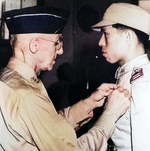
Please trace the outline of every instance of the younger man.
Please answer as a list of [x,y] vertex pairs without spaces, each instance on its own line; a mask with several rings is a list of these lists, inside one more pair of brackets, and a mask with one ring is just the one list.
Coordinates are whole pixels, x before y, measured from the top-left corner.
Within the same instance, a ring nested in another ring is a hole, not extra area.
[[116,147],[117,151],[145,151],[150,149],[149,137],[150,135],[150,92],[150,64],[147,56],[145,53],[145,45],[148,40],[150,32],[150,16],[148,12],[137,6],[131,4],[123,3],[114,3],[107,9],[102,20],[98,23],[92,27],[95,31],[101,29],[103,33],[98,45],[102,47],[102,53],[108,62],[113,63],[119,62],[120,66],[116,72],[117,83],[130,91],[132,95],[132,100],[130,109],[117,121],[115,131],[112,137],[114,143]]

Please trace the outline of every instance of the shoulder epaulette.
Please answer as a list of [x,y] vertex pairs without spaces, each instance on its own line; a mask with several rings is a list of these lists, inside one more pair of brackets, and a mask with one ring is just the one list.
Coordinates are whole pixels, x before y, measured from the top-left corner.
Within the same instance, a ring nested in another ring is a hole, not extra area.
[[132,83],[138,79],[142,77],[143,77],[144,73],[143,75],[143,68],[141,68],[135,67],[137,68],[133,68],[132,74],[130,79],[130,83]]

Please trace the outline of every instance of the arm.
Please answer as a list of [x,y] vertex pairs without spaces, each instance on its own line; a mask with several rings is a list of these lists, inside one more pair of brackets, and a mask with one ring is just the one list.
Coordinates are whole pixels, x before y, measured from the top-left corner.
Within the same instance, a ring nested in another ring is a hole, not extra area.
[[66,109],[59,111],[59,113],[65,117],[67,119],[68,123],[70,123],[75,130],[79,129],[82,125],[88,122],[93,116],[93,109],[97,108],[102,106],[106,97],[107,96],[115,89],[117,88],[117,85],[113,84],[107,84],[105,83],[98,87],[96,91],[91,94],[91,96],[85,99],[80,101],[74,105]]
[[[39,150],[44,151],[54,150],[59,151],[61,150],[76,151],[78,150],[77,140],[75,132],[71,126],[67,123],[63,116],[59,115],[54,108],[54,107],[50,101],[48,100],[43,96],[39,95],[36,93],[31,93],[27,95],[20,101],[19,110],[20,115],[23,120],[29,131],[30,132],[26,132],[28,135],[33,141]],[[94,135],[97,133],[102,136],[101,129],[103,130],[103,123],[105,126],[105,122],[102,122],[100,125],[98,124],[95,125],[95,129],[91,130],[92,135],[90,133],[90,137],[94,134]],[[86,148],[82,142],[83,139],[85,138],[81,139],[80,143],[82,147],[78,147],[82,150],[86,149]],[[102,117],[100,120],[101,122],[105,118],[105,114],[104,113]],[[112,114],[113,112],[106,112],[107,110],[104,112]],[[108,108],[110,103],[109,102],[107,106],[106,108]],[[97,125],[98,127],[101,130],[97,130]],[[92,138],[93,142],[96,138]],[[108,127],[108,134],[110,130]],[[105,132],[105,133],[107,137],[107,132]],[[19,134],[22,136],[24,135]],[[91,146],[90,144],[89,149]],[[116,118],[116,115],[114,114]],[[86,133],[85,136],[86,138]],[[103,140],[98,140],[101,141]]]
[[122,86],[121,88],[120,86],[117,90],[113,91],[111,95],[109,95],[107,102],[105,106],[105,109],[103,113],[95,124],[88,132],[88,133],[83,135],[79,138],[78,139],[78,145],[81,150],[99,151],[102,150],[102,151],[106,150],[107,146],[107,141],[111,136],[115,128],[115,123],[120,116],[124,114],[127,109],[129,108],[130,104],[130,99],[129,101],[130,95],[127,90],[123,90]]

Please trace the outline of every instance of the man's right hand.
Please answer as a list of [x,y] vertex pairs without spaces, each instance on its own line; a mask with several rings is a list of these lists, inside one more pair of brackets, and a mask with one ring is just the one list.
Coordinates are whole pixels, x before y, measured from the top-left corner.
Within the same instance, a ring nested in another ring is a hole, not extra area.
[[105,110],[107,113],[107,111],[111,113],[112,114],[116,115],[116,120],[118,120],[118,118],[124,114],[130,106],[131,102],[130,97],[131,99],[131,95],[127,89],[125,89],[121,86],[120,86],[116,89],[108,96],[107,101],[105,106]]

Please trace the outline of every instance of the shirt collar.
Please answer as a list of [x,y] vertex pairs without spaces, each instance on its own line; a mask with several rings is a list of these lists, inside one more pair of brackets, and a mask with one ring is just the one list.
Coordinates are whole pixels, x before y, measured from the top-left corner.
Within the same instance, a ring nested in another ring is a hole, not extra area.
[[24,63],[17,59],[13,57],[11,57],[7,66],[9,68],[17,72],[23,77],[29,81],[33,80],[38,83],[39,81],[39,80],[36,75],[35,71],[30,67]]
[[121,77],[126,73],[133,70],[134,67],[140,67],[140,66],[145,64],[148,63],[149,63],[148,55],[147,54],[143,54],[145,55],[142,55],[132,60],[125,64],[121,67],[120,67],[116,70],[115,77],[116,79],[120,79],[120,77]]

